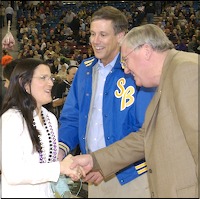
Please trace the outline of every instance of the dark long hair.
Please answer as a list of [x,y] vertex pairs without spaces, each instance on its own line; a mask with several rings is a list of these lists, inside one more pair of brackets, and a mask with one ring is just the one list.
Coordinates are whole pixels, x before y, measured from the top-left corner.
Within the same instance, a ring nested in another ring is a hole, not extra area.
[[11,75],[10,79],[10,83],[8,88],[4,97],[2,108],[0,115],[0,116],[4,113],[9,109],[13,108],[20,111],[23,117],[26,122],[33,145],[33,148],[37,150],[36,151],[40,152],[41,151],[41,147],[38,135],[39,135],[39,133],[37,129],[33,126],[33,111],[36,109],[37,105],[35,98],[30,94],[26,92],[25,87],[25,85],[29,84],[30,86],[34,72],[38,65],[43,64],[47,65],[43,60],[32,58],[25,58],[20,61],[15,67]]

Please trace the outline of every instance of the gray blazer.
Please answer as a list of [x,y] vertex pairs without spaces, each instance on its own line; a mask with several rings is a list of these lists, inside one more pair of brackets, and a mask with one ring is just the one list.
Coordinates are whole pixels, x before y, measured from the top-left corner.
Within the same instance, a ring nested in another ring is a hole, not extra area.
[[145,157],[147,163],[149,184],[152,197],[179,198],[198,198],[198,110],[198,81],[199,75],[198,71],[200,58],[198,54],[184,52],[173,49],[168,54],[164,63],[159,86],[146,112],[145,121],[142,128],[136,133],[133,132],[123,139],[107,147],[93,153],[94,157],[94,168],[99,165],[102,173],[106,178],[132,163]]

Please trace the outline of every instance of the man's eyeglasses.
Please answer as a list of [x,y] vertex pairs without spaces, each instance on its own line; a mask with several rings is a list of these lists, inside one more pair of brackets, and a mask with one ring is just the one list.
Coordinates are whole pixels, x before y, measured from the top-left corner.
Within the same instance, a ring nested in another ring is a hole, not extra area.
[[126,64],[127,58],[133,51],[134,51],[138,48],[140,48],[145,44],[141,44],[143,45],[140,45],[131,50],[125,57],[121,57],[121,61],[120,62],[123,70],[124,69],[127,67],[127,62]]
[[120,62],[123,69],[125,69],[127,66],[127,62],[126,64],[127,58],[135,49],[135,48],[129,52],[125,57],[121,57],[121,61]]
[[33,77],[33,78],[37,78],[41,80],[41,81],[48,82],[50,80],[54,83],[55,82],[55,78],[51,76],[50,77],[48,76],[41,76],[37,77]]

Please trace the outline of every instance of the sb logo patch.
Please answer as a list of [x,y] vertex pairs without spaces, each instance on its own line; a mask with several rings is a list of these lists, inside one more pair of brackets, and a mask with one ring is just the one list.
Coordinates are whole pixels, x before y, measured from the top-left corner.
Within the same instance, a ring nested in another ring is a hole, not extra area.
[[134,95],[135,91],[135,88],[133,86],[129,86],[126,88],[123,86],[127,83],[126,82],[125,78],[120,78],[117,82],[117,86],[119,89],[120,90],[116,90],[115,93],[114,93],[117,98],[121,98],[121,105],[120,109],[121,111],[125,109],[125,108],[130,106],[134,103],[135,99],[133,95]]

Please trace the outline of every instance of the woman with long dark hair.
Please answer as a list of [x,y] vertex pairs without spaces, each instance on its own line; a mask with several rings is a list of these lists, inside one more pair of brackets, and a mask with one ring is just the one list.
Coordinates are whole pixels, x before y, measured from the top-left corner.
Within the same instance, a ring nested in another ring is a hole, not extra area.
[[40,59],[27,58],[20,61],[15,67],[12,73],[7,91],[5,95],[0,116],[1,116],[2,130],[2,198],[12,197],[29,198],[27,197],[38,198],[47,198],[54,197],[51,187],[51,182],[57,182],[61,173],[77,179],[79,178],[80,169],[72,171],[69,167],[71,163],[71,157],[69,156],[59,162],[57,158],[58,150],[58,126],[57,117],[42,106],[52,101],[51,92],[53,84],[53,80],[49,66]]

